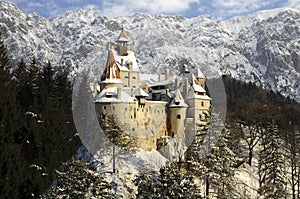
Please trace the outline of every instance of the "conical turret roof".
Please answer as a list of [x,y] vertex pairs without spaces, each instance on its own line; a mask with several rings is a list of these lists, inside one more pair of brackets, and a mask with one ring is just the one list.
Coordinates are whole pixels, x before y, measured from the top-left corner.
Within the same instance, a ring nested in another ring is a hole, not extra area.
[[111,48],[109,46],[108,53],[108,54],[106,66],[105,78],[108,79],[120,79],[120,72],[118,66]]
[[175,107],[177,108],[182,107],[188,107],[188,106],[185,101],[179,89],[176,89],[174,95],[175,95],[174,99],[171,102],[169,106],[169,107],[173,108],[172,107],[176,108]]
[[123,27],[122,26],[122,30],[119,36],[117,41],[120,42],[129,42],[129,40],[125,32]]

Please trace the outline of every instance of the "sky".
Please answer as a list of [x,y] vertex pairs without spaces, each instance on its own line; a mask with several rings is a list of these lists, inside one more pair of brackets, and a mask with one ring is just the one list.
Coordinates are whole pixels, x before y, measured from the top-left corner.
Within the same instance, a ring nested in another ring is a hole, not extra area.
[[216,20],[223,19],[229,19],[233,17],[246,15],[261,10],[266,10],[276,8],[285,7],[300,8],[300,0],[9,0],[16,4],[20,9],[27,13],[35,12],[44,17],[50,18],[71,10],[76,10],[82,8],[96,7],[102,12],[102,14],[110,18],[121,16],[131,15],[138,12],[141,13],[148,13],[152,15],[162,14],[173,15],[181,15],[189,18],[207,14]]

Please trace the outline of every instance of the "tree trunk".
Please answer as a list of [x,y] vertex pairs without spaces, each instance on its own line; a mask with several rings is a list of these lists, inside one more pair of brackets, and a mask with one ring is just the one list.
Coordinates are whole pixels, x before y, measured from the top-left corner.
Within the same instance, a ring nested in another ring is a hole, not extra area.
[[292,195],[292,199],[296,199],[295,186],[295,170],[294,157],[292,157],[291,162],[291,168],[292,166],[291,170],[292,174],[291,175],[291,181]]
[[207,176],[206,178],[206,183],[205,181],[206,185],[206,198],[209,198],[209,181]]
[[251,168],[252,164],[253,152],[253,147],[249,147],[249,155],[248,159],[249,157],[248,162],[248,163]]

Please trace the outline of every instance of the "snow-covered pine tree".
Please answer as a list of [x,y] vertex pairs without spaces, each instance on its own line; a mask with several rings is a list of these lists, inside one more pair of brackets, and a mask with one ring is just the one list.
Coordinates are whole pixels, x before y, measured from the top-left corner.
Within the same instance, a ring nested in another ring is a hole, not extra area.
[[90,168],[88,164],[81,161],[76,158],[72,158],[70,162],[65,163],[61,169],[57,171],[57,178],[56,182],[46,193],[41,196],[41,198],[86,198],[112,199],[117,198],[111,189],[109,183],[105,180],[105,176],[98,171]]
[[156,172],[152,171],[153,172],[145,170],[140,172],[138,177],[134,180],[135,185],[138,187],[136,198],[139,199],[162,198],[161,197],[161,193],[160,193],[158,176]]
[[227,145],[227,141],[226,137],[229,133],[229,129],[224,129],[224,131],[220,137],[216,144],[212,149],[210,154],[207,155],[201,162],[204,167],[198,168],[206,171],[202,174],[205,179],[205,197],[228,198],[232,198],[236,197],[235,184],[236,186],[235,171],[233,167],[235,163],[235,159],[236,155],[234,153]]
[[287,194],[286,189],[287,182],[286,181],[286,174],[283,168],[285,167],[284,158],[283,148],[284,142],[279,136],[277,125],[272,122],[268,122],[266,129],[263,133],[261,141],[262,148],[259,154],[259,181],[260,185],[259,190],[259,195],[263,198],[285,198]]
[[199,189],[198,188],[194,181],[194,177],[185,171],[181,170],[176,162],[173,162],[161,168],[158,174],[149,172],[142,172],[135,181],[138,188],[137,198],[161,199],[161,198],[165,199],[169,198],[186,199],[199,199],[201,198]]
[[299,179],[300,157],[300,147],[299,149],[300,143],[300,132],[295,128],[289,128],[291,129],[287,129],[288,133],[286,139],[287,144],[286,145],[288,152],[286,156],[288,164],[289,164],[290,170],[288,170],[287,175],[291,177],[288,181],[289,185],[291,188],[291,198],[293,199],[300,198],[299,187],[300,189],[299,183]]

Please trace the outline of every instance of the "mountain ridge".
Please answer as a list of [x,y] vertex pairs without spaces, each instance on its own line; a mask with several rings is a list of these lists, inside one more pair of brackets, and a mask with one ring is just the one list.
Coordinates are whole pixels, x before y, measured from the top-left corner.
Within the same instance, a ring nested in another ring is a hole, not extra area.
[[199,66],[208,78],[215,77],[226,74],[245,82],[253,82],[265,88],[271,89],[300,102],[300,85],[296,84],[300,77],[300,21],[300,9],[287,8],[263,11],[227,20],[215,21],[207,15],[190,18],[179,16],[158,15],[154,16],[147,14],[139,13],[129,16],[110,19],[102,15],[101,11],[89,8],[68,12],[49,19],[41,17],[35,13],[27,14],[22,11],[14,4],[3,0],[0,4],[0,29],[6,45],[11,55],[12,62],[16,63],[21,58],[34,57],[45,62],[49,60],[55,65],[65,65],[71,67],[75,73],[79,72],[84,69],[89,69],[94,78],[99,78],[105,65],[107,54],[106,46],[109,41],[116,39],[123,25],[134,47],[141,71],[145,73],[162,73],[166,67],[170,68],[172,75],[176,75],[184,63],[193,66]]

